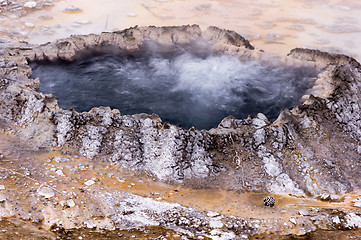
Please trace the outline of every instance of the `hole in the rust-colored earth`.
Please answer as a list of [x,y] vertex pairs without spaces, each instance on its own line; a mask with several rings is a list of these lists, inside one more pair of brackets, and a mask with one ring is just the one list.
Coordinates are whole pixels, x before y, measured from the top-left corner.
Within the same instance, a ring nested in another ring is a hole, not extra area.
[[60,107],[65,109],[72,108],[80,112],[89,110],[94,107],[105,106],[119,109],[121,114],[156,113],[164,120],[184,128],[189,128],[193,126],[199,129],[209,129],[217,126],[224,117],[231,115],[241,119],[262,112],[273,121],[282,109],[293,107],[300,103],[300,99],[313,84],[317,73],[316,69],[302,66],[287,66],[282,64],[278,65],[254,60],[245,61],[233,55],[212,53],[211,46],[206,46],[197,47],[193,46],[173,47],[165,49],[155,44],[145,44],[140,51],[131,53],[110,48],[97,50],[91,54],[79,55],[76,61],[71,62],[59,61],[54,62],[46,61],[30,63],[33,73],[32,78],[40,77],[40,91],[44,93],[52,93],[58,100]]

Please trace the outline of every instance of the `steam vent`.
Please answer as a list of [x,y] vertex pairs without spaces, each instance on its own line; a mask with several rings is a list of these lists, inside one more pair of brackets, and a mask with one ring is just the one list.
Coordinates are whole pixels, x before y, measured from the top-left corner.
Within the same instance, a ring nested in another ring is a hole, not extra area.
[[[117,32],[74,36],[41,45],[32,45],[25,42],[10,46],[3,44],[0,50],[0,213],[0,227],[29,236],[34,233],[47,239],[100,239],[274,239],[337,239],[341,236],[361,237],[361,65],[351,57],[307,49],[294,49],[286,56],[277,56],[255,48],[244,38],[235,32],[212,27],[202,31],[198,25],[174,27],[136,27]],[[264,206],[263,201],[267,195],[276,202],[273,208]]]

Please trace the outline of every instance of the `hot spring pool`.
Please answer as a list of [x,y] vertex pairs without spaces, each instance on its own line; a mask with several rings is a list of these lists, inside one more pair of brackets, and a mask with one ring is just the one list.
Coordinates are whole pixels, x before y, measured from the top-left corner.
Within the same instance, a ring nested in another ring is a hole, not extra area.
[[200,53],[184,48],[179,48],[161,52],[147,48],[139,53],[134,54],[117,51],[105,51],[100,53],[89,55],[73,62],[60,61],[56,62],[34,62],[30,63],[33,72],[31,77],[40,79],[40,91],[44,93],[52,93],[57,99],[60,106],[65,109],[72,108],[79,112],[88,111],[93,107],[106,106],[119,109],[121,114],[154,113],[158,114],[163,120],[185,128],[195,127],[199,129],[209,129],[217,126],[224,117],[232,115],[238,118],[246,118],[249,114],[254,115],[261,112],[273,121],[282,109],[290,108],[300,103],[300,99],[313,84],[317,73],[315,69],[311,68],[281,65],[277,66],[254,60],[244,61],[235,56],[214,54],[210,51]]

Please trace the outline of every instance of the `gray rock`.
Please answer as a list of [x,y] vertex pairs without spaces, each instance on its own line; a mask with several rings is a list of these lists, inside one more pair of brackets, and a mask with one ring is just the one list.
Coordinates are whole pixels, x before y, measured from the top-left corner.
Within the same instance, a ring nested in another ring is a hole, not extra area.
[[263,203],[266,207],[267,206],[273,207],[275,204],[275,199],[273,197],[269,196],[268,195],[265,199],[264,197]]
[[82,113],[71,110],[63,110],[58,107],[56,99],[51,95],[44,94],[36,91],[40,81],[30,79],[31,70],[27,61],[44,60],[76,60],[80,52],[105,44],[129,51],[139,51],[144,41],[149,40],[168,45],[175,44],[186,45],[200,39],[211,43],[215,53],[234,54],[243,59],[256,60],[268,55],[257,50],[243,37],[232,31],[211,27],[203,31],[198,25],[174,27],[136,27],[112,33],[93,34],[71,37],[42,45],[31,45],[23,44],[18,47],[4,48],[0,55],[1,59],[0,78],[10,80],[0,87],[0,118],[12,125],[23,125],[18,133],[26,144],[33,149],[47,148],[52,146],[62,147],[66,146],[69,151],[91,158],[112,162],[121,166],[145,172],[162,181],[182,184],[199,187],[211,187],[216,185],[223,189],[265,191],[298,195],[308,194],[315,196],[327,195],[336,196],[361,187],[361,179],[353,177],[358,175],[361,165],[358,159],[360,150],[359,145],[361,138],[361,98],[359,94],[361,86],[360,64],[350,57],[305,49],[293,49],[284,63],[280,59],[274,63],[316,67],[321,73],[317,81],[331,87],[329,92],[320,94],[313,88],[315,95],[310,95],[305,102],[291,109],[282,111],[276,121],[270,122],[264,114],[260,113],[242,120],[229,117],[224,119],[218,127],[208,131],[193,129],[188,130],[165,123],[156,115],[139,114],[130,116],[121,115],[119,111],[101,107]]

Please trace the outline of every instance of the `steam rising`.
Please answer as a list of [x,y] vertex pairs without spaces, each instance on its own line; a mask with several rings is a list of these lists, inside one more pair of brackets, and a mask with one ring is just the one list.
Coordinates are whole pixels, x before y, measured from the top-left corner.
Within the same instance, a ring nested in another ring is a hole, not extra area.
[[238,118],[245,118],[250,114],[254,115],[261,111],[271,119],[275,119],[282,109],[292,107],[298,104],[305,91],[313,85],[312,77],[317,74],[314,70],[302,67],[279,66],[277,67],[257,61],[241,61],[237,57],[228,55],[198,54],[184,50],[159,53],[155,51],[145,51],[141,56],[122,53],[108,53],[73,62],[37,62],[31,63],[33,71],[32,78],[39,77],[41,82],[39,91],[46,93],[51,93],[58,99],[60,107],[67,109],[71,107],[78,111],[87,111],[96,106],[108,106],[119,109],[122,114],[150,113],[156,113],[164,120],[182,127],[187,128],[194,126],[200,129],[209,129],[217,126],[224,117],[232,115]]

